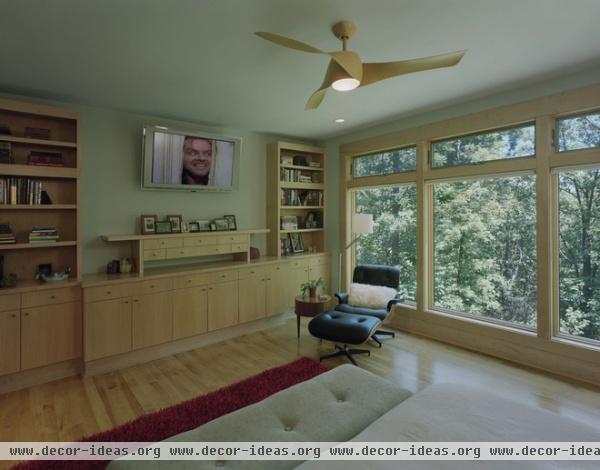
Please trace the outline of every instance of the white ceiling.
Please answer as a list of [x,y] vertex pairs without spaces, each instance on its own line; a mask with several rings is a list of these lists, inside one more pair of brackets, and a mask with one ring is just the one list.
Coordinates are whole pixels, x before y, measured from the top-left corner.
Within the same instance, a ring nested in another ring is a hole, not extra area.
[[[23,94],[144,113],[226,127],[321,140],[357,127],[456,101],[481,96],[595,67],[600,63],[600,0],[182,0],[0,0],[0,91]],[[339,50],[340,44],[329,31],[332,25],[343,18],[353,20],[359,29],[348,45],[366,61],[400,60],[465,49],[469,50],[459,66],[399,77],[347,93],[329,91],[321,107],[313,111],[304,111],[305,100],[320,84],[328,61],[326,57],[284,49],[254,36],[253,31],[269,31],[295,38],[326,50]],[[333,123],[338,116],[347,119],[343,125]]]

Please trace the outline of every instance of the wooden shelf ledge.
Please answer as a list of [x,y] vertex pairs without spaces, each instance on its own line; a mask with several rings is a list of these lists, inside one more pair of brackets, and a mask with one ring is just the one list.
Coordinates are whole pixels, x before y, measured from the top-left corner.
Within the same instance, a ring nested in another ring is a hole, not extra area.
[[56,147],[71,148],[77,148],[77,143],[73,142],[38,139],[22,137],[18,137],[9,135],[0,134],[0,141],[33,145],[39,145]]
[[48,178],[67,178],[74,179],[78,178],[79,172],[77,168],[44,166],[12,164],[0,164],[0,175],[17,176],[24,176]]
[[17,250],[37,249],[46,248],[53,248],[74,246],[78,245],[76,241],[58,241],[60,242],[48,243],[24,243],[4,244],[0,244],[0,251]]

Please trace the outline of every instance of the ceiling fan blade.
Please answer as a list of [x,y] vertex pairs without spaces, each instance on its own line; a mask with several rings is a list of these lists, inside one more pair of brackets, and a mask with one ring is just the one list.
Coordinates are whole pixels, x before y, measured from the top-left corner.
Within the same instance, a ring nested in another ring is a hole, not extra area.
[[254,34],[266,40],[274,43],[281,46],[305,52],[312,53],[325,54],[327,53],[317,48],[305,43],[289,38],[279,35],[267,32],[255,32]]
[[361,82],[363,74],[363,69],[361,60],[359,56],[355,52],[349,51],[335,51],[328,53],[347,74]]
[[381,63],[367,63],[363,64],[363,76],[360,86],[364,86],[389,78],[401,75],[438,68],[454,66],[462,59],[466,51],[455,52],[428,57],[402,61]]
[[331,85],[335,79],[335,75],[339,75],[341,67],[338,64],[333,58],[329,63],[326,73],[322,82],[319,88],[311,95],[306,104],[305,109],[316,109],[320,105],[324,98],[327,90]]

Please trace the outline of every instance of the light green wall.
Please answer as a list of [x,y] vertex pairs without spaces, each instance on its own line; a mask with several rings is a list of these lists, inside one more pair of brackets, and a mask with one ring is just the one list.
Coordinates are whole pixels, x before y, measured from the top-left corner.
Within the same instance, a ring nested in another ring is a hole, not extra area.
[[[238,228],[266,228],[266,144],[278,140],[291,141],[285,137],[240,131],[235,129],[210,127],[189,123],[106,109],[40,100],[22,96],[4,95],[5,97],[33,102],[41,102],[76,110],[81,113],[81,136],[82,164],[80,205],[81,227],[81,238],[83,249],[83,273],[103,272],[108,261],[130,254],[129,244],[108,244],[99,239],[101,235],[139,233],[140,214],[156,214],[160,217],[169,214],[183,214],[184,220],[213,218],[228,214],[236,214]],[[242,138],[242,149],[240,167],[239,190],[229,193],[199,193],[168,191],[143,191],[140,186],[141,176],[142,130],[144,124],[156,124],[174,127],[193,128]],[[252,244],[265,253],[266,237],[262,235],[253,237]],[[210,120],[212,116],[206,115],[205,120]]]
[[333,253],[332,286],[338,286],[338,270],[340,225],[339,196],[339,145],[418,126],[501,106],[537,98],[543,96],[599,83],[600,69],[594,69],[589,71],[549,81],[542,81],[535,85],[516,89],[471,101],[455,104],[438,109],[398,119],[393,121],[354,131],[336,138],[330,139],[325,142],[327,171],[326,180],[327,195],[326,208],[326,223],[328,227],[326,241],[327,249]]

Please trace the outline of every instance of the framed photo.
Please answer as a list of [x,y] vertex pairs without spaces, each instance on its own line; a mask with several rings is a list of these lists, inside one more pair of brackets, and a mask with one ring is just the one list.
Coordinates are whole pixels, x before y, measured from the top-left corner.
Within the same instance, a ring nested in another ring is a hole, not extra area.
[[237,230],[236,217],[235,215],[225,215],[222,217],[228,221],[229,230],[231,231],[233,231]]
[[200,226],[198,222],[196,221],[190,221],[188,224],[189,232],[200,232]]
[[229,224],[228,220],[224,218],[219,218],[221,219],[214,219],[213,222],[216,231],[229,231]]
[[167,215],[166,217],[169,222],[171,223],[172,229],[171,231],[174,233],[181,233],[182,231],[182,216],[180,215]]
[[157,219],[157,215],[141,215],[141,234],[145,235],[152,234],[156,233],[156,227],[155,227]]
[[199,220],[195,221],[198,225],[199,228],[198,231],[203,232],[207,231],[211,231],[211,225],[210,220]]
[[210,225],[210,229],[211,231],[215,231],[217,230],[216,225],[214,222],[211,222]]
[[304,248],[301,233],[296,232],[294,233],[290,233],[289,236],[293,253],[299,253],[304,252]]
[[172,226],[171,222],[167,220],[168,221],[156,221],[155,224],[155,233],[159,234],[164,233],[172,233]]

